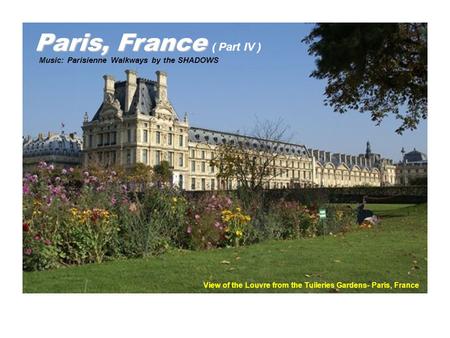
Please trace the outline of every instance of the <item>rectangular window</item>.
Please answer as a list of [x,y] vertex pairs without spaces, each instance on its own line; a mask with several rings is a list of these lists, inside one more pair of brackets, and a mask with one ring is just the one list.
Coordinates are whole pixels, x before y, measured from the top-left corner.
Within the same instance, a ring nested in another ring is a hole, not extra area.
[[93,134],[89,135],[89,148],[93,147],[92,146],[93,140],[93,135],[91,135]]
[[181,154],[179,154],[179,167],[183,167],[184,165],[184,156],[181,152]]
[[195,190],[196,188],[196,182],[195,178],[191,178],[191,190]]
[[109,145],[110,141],[110,133],[105,133],[105,139],[106,137],[105,144],[105,145]]
[[142,155],[143,163],[147,165],[148,163],[148,151],[147,149],[143,149],[142,151]]
[[157,150],[155,152],[155,164],[158,165],[161,163],[161,151]]
[[201,170],[203,173],[206,172],[206,166],[205,162],[202,162],[201,165]]
[[203,155],[201,155],[203,160],[204,158],[205,160],[205,151],[201,151],[203,152],[201,154]]
[[130,143],[131,143],[131,129],[127,129],[127,142]]
[[116,132],[112,132],[111,135],[111,145],[115,145],[116,143],[116,134],[117,134]]
[[215,190],[215,179],[211,179],[211,190]]
[[156,133],[156,143],[159,144],[161,143],[161,134],[158,130]]
[[202,178],[201,181],[201,190],[206,190],[206,182],[205,178]]
[[195,169],[196,165],[195,161],[191,161],[191,171],[194,172],[195,172]]
[[215,172],[215,168],[212,164],[210,167],[210,172],[213,173]]
[[191,149],[191,158],[195,158],[195,150],[193,149]]
[[103,134],[99,134],[99,141],[98,146],[102,146],[103,144]]
[[169,165],[171,167],[173,167],[174,163],[174,153],[172,152],[170,152],[168,153],[169,157],[168,155]]
[[179,146],[182,147],[183,147],[183,135],[179,135]]
[[126,153],[126,163],[129,164],[131,163],[131,150],[128,149]]
[[169,145],[171,146],[173,142],[173,135],[174,134],[170,133],[168,135],[168,145]]
[[144,143],[148,143],[148,130],[143,130],[143,141]]

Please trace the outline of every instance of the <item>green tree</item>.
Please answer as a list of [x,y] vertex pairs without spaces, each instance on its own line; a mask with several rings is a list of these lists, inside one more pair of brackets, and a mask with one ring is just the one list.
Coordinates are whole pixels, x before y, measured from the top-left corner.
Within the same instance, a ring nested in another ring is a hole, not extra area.
[[171,183],[172,179],[172,171],[171,169],[168,161],[161,161],[160,165],[155,165],[153,169],[154,173],[154,178],[156,182],[157,182],[159,186],[161,183]]
[[348,109],[371,113],[371,118],[378,126],[387,114],[392,114],[401,121],[401,125],[395,131],[401,135],[406,129],[415,130],[420,121],[427,118],[427,23],[381,23],[345,24],[337,23],[335,24],[317,24],[308,35],[302,41],[309,45],[308,53],[316,57],[316,68],[310,75],[315,78],[328,80],[325,92],[325,103],[333,107],[336,112],[345,113]]

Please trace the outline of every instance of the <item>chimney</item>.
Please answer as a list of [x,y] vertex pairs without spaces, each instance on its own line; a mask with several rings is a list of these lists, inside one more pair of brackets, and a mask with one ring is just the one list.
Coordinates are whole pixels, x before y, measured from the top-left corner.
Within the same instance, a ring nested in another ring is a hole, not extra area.
[[107,95],[110,94],[114,95],[115,91],[115,80],[113,76],[109,75],[105,75],[103,76],[104,82],[104,99],[106,99]]
[[158,88],[157,87],[158,95],[158,99],[161,101],[166,101],[167,99],[167,73],[166,73],[162,71],[156,71]]
[[316,160],[320,160],[319,157],[319,150],[316,150],[316,149],[312,151],[313,157],[315,157]]
[[331,152],[326,152],[326,160],[327,162],[331,162]]
[[127,70],[125,71],[127,78],[126,85],[125,106],[124,112],[126,113],[130,111],[131,106],[137,87],[137,74],[135,71],[131,70]]
[[43,139],[43,134],[41,133],[38,134],[38,138],[41,142]]

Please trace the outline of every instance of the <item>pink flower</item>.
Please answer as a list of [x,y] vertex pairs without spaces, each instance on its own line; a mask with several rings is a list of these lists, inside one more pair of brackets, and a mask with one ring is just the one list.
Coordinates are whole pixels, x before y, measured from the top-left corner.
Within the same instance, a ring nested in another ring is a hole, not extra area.
[[33,239],[37,241],[41,240],[41,236],[38,234],[34,236]]
[[200,219],[200,215],[197,214],[194,216],[195,220],[199,220]]
[[115,197],[113,197],[115,196],[111,197],[111,204],[114,206],[115,205],[117,201]]
[[70,173],[73,173],[74,172],[74,168],[70,167],[69,170]]
[[214,224],[214,227],[219,228],[220,228],[221,225],[220,222],[216,221]]
[[83,171],[83,175],[86,177],[89,177],[89,175],[90,177],[89,172],[85,171],[84,173]]
[[62,169],[61,173],[64,175],[67,174],[67,170],[66,169]]
[[188,234],[191,234],[192,230],[191,226],[188,226],[187,231]]
[[51,171],[55,169],[53,168],[55,168],[53,164],[52,164],[48,166],[48,170]]
[[25,248],[24,250],[24,254],[29,256],[30,255],[32,254],[32,249],[30,248]]
[[26,184],[24,184],[23,187],[23,193],[24,195],[28,195],[30,193],[30,189],[28,185]]
[[51,245],[51,241],[49,239],[45,239],[47,240],[44,240],[44,244],[47,245]]

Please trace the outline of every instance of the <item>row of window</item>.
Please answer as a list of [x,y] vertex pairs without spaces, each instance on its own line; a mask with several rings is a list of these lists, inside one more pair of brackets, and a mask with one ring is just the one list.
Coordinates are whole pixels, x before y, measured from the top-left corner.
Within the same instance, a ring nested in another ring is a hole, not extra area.
[[[199,190],[216,190],[216,180],[214,179],[210,179],[208,187],[207,185],[207,181],[205,178],[201,178],[199,181],[200,183]],[[191,180],[191,190],[197,190],[197,182],[196,178],[192,177]]]
[[[203,173],[207,172],[206,171],[206,163],[205,161],[201,161],[200,164],[200,171]],[[191,160],[191,172],[196,172],[197,164],[198,163],[194,160]],[[215,171],[215,167],[210,165],[209,166],[209,171],[212,173],[216,172]]]
[[[154,150],[154,159],[153,164],[156,165],[162,164],[161,163],[163,159],[163,155],[162,151],[158,150]],[[148,149],[142,149],[142,163],[148,165],[150,164],[149,151]],[[170,167],[174,167],[175,165],[175,153],[170,151],[167,154],[167,160],[168,162]],[[184,167],[184,154],[182,153],[178,153],[177,156],[177,163],[178,167]]]

